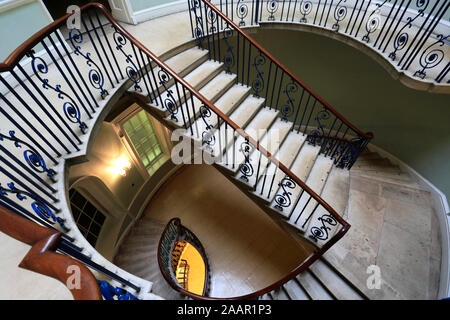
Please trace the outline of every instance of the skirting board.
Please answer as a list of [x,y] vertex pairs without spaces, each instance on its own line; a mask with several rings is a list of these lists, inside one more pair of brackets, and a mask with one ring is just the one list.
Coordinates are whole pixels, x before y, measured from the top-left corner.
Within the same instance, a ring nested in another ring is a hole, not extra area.
[[439,299],[450,297],[450,257],[449,253],[450,247],[450,211],[448,202],[446,196],[435,186],[429,181],[412,168],[393,155],[379,147],[371,143],[370,143],[367,149],[378,153],[400,167],[404,171],[408,173],[413,177],[415,177],[422,186],[430,192],[431,197],[440,228],[441,242],[441,260],[440,281],[438,295]]

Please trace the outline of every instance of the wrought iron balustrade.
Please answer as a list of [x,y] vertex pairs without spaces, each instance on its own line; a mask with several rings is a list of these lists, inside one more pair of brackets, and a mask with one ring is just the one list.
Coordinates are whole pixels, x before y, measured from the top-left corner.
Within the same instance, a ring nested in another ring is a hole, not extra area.
[[[210,2],[215,4],[224,14],[241,27],[258,25],[265,22],[296,23],[331,30],[362,42],[380,54],[400,72],[408,72],[412,78],[434,82],[437,85],[445,86],[450,83],[450,2],[445,0],[320,0],[216,0],[189,0],[191,9],[201,6],[201,2]],[[210,22],[216,15],[205,11],[199,21],[204,17]],[[194,24],[193,30],[202,33],[212,33],[211,30],[203,30]],[[228,26],[219,21],[220,30],[227,30]]]
[[[281,113],[282,119],[293,123],[292,130],[307,135],[307,140],[311,145],[320,146],[322,154],[331,158],[338,167],[350,169],[359,155],[373,137],[372,133],[365,133],[359,130],[293,74],[219,10],[206,0],[189,0],[189,5],[192,31],[200,47],[208,50],[211,59],[223,62],[227,72],[237,74],[236,82],[249,86],[254,96],[264,98],[266,106]],[[238,1],[235,8],[224,1],[223,6],[239,13],[239,4],[246,6],[251,3]],[[253,1],[251,5],[257,5],[257,1]],[[248,175],[254,171],[247,171]]]

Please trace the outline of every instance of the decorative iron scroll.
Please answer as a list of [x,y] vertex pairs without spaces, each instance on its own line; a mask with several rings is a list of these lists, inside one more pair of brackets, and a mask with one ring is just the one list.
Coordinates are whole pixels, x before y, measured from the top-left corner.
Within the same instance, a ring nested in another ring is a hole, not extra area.
[[70,122],[78,124],[81,131],[84,135],[87,125],[81,119],[81,113],[79,108],[76,102],[67,93],[63,91],[61,85],[57,84],[54,86],[51,85],[48,78],[43,78],[43,75],[47,74],[49,70],[47,64],[42,58],[35,56],[35,50],[31,50],[25,55],[32,59],[31,64],[33,72],[42,84],[42,87],[47,90],[50,89],[54,91],[58,94],[58,98],[62,100],[69,100],[63,103],[63,110],[66,117]]
[[240,148],[239,150],[244,156],[244,163],[240,164],[239,170],[242,175],[243,176],[239,177],[247,182],[249,182],[248,178],[252,176],[254,173],[254,169],[252,165],[250,160],[250,156],[254,148],[247,139],[246,141],[242,143]]
[[15,195],[19,201],[23,201],[28,199],[28,197],[34,201],[30,204],[34,213],[47,224],[52,225],[56,223],[66,232],[71,231],[65,225],[65,220],[60,217],[56,217],[55,213],[53,212],[54,208],[52,205],[36,194],[26,191],[18,189],[13,182],[7,184],[8,188],[4,188],[0,183],[0,199],[6,200],[9,195]]
[[278,184],[281,188],[283,192],[276,195],[275,197],[275,201],[276,203],[275,208],[281,211],[285,208],[290,206],[292,202],[291,203],[291,198],[292,192],[291,192],[286,189],[294,189],[296,188],[296,184],[294,180],[293,180],[288,176],[286,176],[286,177],[282,179],[280,183]]
[[14,130],[9,130],[9,136],[0,133],[0,141],[8,140],[14,142],[14,146],[17,148],[22,148],[22,145],[24,145],[28,148],[23,153],[24,158],[29,167],[36,172],[41,173],[46,173],[48,178],[53,182],[55,182],[54,177],[56,173],[53,169],[47,168],[46,162],[37,150],[30,144],[16,137]]
[[115,287],[106,281],[102,280],[98,280],[99,285],[101,293],[105,300],[139,300],[138,298],[124,289],[119,287]]
[[328,214],[325,214],[318,218],[318,219],[322,224],[322,226],[318,227],[315,226],[310,229],[310,233],[311,233],[309,237],[315,241],[320,240],[327,240],[329,237],[329,232],[332,229],[328,226],[336,226],[337,222],[334,217]]
[[83,36],[80,30],[74,28],[69,30],[69,40],[72,45],[74,49],[74,54],[81,56],[86,60],[86,63],[91,69],[88,74],[91,85],[96,89],[100,90],[100,92],[102,99],[105,99],[108,93],[103,87],[104,83],[104,77],[102,72],[98,65],[93,61],[89,52],[85,54],[81,51],[81,46],[79,45],[83,43]]
[[125,60],[128,65],[126,68],[126,73],[129,80],[133,82],[135,91],[142,92],[142,89],[139,84],[142,78],[139,75],[139,70],[133,60],[133,54],[128,54],[124,51],[124,47],[128,42],[126,38],[120,32],[116,27],[112,26],[115,30],[113,36],[114,41],[116,45],[116,49],[120,51],[124,56],[127,59]]

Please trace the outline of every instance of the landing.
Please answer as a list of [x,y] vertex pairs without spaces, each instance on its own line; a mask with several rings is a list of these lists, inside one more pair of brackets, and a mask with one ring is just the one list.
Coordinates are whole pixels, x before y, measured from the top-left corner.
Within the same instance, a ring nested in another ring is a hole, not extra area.
[[204,165],[188,165],[174,176],[159,190],[144,213],[144,218],[151,218],[166,223],[173,217],[179,217],[184,225],[196,234],[204,246],[209,258],[212,274],[210,295],[214,297],[227,297],[244,295],[261,289],[277,281],[287,274],[309,255],[312,246],[305,243],[304,249],[294,241],[254,203],[212,166]]
[[[361,157],[350,172],[350,192],[348,206],[345,218],[352,226],[347,234],[325,254],[325,258],[371,299],[436,299],[439,286],[441,252],[438,221],[433,210],[429,192],[421,190],[407,175],[391,164],[375,165],[380,159],[367,160]],[[378,265],[382,281],[380,288],[368,288],[367,279],[374,274],[372,269],[369,274],[367,268],[372,265]]]

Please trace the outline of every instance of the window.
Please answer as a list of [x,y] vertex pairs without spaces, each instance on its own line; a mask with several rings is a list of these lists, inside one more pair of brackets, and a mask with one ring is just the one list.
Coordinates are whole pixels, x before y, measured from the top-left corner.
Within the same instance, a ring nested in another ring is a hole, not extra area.
[[146,111],[142,110],[124,123],[123,126],[129,138],[140,158],[144,167],[150,175],[162,164],[160,160],[163,155],[162,147],[153,127],[150,119]]
[[104,223],[105,219],[105,215],[101,212],[91,203],[82,195],[77,191],[74,188],[69,191],[70,202],[73,216],[76,223],[80,231],[91,245],[95,248],[99,234]]

